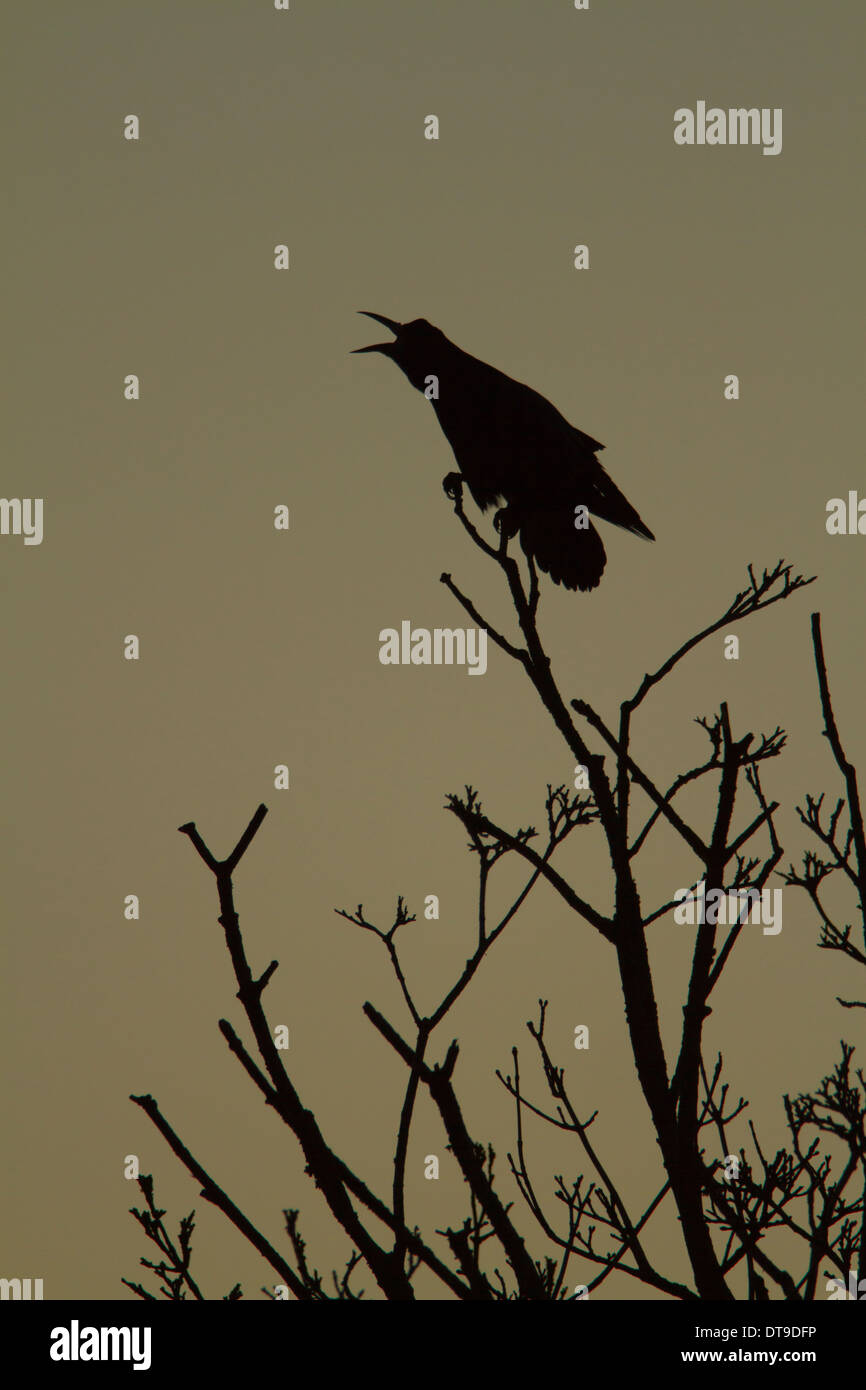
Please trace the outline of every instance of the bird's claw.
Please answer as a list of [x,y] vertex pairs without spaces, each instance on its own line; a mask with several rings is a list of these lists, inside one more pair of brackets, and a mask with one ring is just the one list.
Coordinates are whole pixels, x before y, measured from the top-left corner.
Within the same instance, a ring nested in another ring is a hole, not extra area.
[[493,516],[493,525],[499,535],[506,539],[513,537],[519,529],[519,523],[515,517],[511,508],[507,506],[499,509]]

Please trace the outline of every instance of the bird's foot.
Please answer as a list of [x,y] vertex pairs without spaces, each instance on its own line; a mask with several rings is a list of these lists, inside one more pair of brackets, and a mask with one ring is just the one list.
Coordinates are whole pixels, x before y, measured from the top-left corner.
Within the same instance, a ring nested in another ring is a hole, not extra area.
[[504,540],[512,538],[519,529],[519,519],[512,508],[506,506],[497,510],[493,518],[493,526]]
[[447,496],[453,501],[457,502],[462,501],[463,476],[459,471],[452,471],[443,479],[442,486]]

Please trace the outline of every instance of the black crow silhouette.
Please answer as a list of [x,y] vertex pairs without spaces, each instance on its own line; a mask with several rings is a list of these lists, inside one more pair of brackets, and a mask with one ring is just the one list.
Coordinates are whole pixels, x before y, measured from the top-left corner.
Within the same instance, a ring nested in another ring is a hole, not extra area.
[[503,504],[494,519],[498,530],[519,535],[522,548],[552,580],[568,589],[590,590],[598,585],[607,560],[601,538],[589,520],[587,512],[647,539],[655,538],[595,456],[604,446],[569,423],[550,402],[539,393],[457,347],[441,331],[422,318],[404,324],[368,311],[359,311],[385,325],[395,336],[394,341],[360,348],[354,352],[377,352],[393,359],[414,387],[428,396],[461,470],[443,480],[449,495],[464,480],[482,513],[492,505]]

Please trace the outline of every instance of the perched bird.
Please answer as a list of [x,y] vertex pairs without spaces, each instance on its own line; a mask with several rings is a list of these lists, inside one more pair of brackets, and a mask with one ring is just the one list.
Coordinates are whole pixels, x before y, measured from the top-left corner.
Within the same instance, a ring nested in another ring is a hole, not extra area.
[[607,560],[601,538],[589,520],[587,512],[652,541],[655,537],[600,464],[595,454],[605,446],[570,424],[544,396],[455,346],[441,331],[422,318],[402,324],[377,313],[359,311],[389,328],[395,341],[355,349],[358,353],[377,352],[393,359],[414,387],[429,396],[441,427],[452,448],[461,472],[445,479],[446,491],[464,480],[482,513],[495,504],[504,504],[495,519],[497,529],[519,535],[522,548],[552,580],[568,589],[590,590],[598,585]]

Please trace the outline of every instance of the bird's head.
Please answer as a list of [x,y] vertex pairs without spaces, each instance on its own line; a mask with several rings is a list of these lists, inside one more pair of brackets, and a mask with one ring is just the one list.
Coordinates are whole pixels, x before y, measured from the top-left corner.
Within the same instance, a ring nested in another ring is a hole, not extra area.
[[370,311],[358,311],[386,326],[395,336],[393,341],[366,346],[352,351],[358,353],[377,352],[391,358],[401,369],[415,388],[424,391],[426,378],[432,374],[437,376],[441,368],[441,353],[443,345],[449,344],[443,333],[424,319],[417,319],[404,324]]

